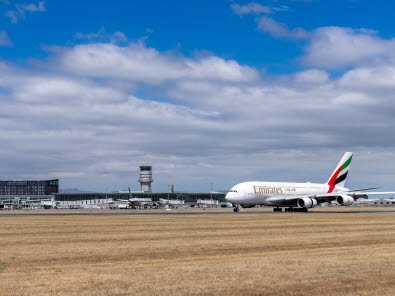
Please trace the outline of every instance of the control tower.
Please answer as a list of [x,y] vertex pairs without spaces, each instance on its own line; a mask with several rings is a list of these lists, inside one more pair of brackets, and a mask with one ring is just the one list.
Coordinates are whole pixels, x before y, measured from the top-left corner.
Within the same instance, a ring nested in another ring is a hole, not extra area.
[[140,172],[139,181],[141,185],[141,191],[146,192],[152,192],[151,185],[152,181],[153,183],[152,172],[152,166],[140,166]]

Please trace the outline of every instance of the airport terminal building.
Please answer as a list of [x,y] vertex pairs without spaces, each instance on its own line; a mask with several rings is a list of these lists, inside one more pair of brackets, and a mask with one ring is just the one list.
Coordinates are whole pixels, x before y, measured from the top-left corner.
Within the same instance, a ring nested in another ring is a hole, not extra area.
[[2,207],[13,208],[25,207],[25,206],[37,204],[38,205],[43,201],[50,201],[54,198],[54,194],[59,192],[59,179],[52,179],[50,180],[0,180],[0,204]]
[[157,202],[161,199],[170,200],[183,200],[186,202],[195,203],[199,200],[215,200],[221,202],[225,202],[225,197],[226,193],[220,192],[198,192],[189,191],[187,192],[141,192],[119,193],[60,193],[54,194],[54,202],[61,206],[79,206],[102,205],[121,200],[127,200],[135,198],[139,198],[152,199],[153,202]]
[[59,179],[53,179],[51,180],[34,180],[36,181],[31,180],[27,181],[17,180],[12,180],[0,181],[0,196],[9,195],[51,195],[59,192]]
[[153,203],[158,202],[162,199],[165,200],[174,200],[183,201],[189,203],[197,203],[198,200],[215,200],[221,202],[225,202],[225,193],[217,192],[205,192],[193,191],[183,192],[185,191],[174,192],[173,185],[171,192],[152,192],[151,184],[154,181],[152,175],[152,166],[145,166],[140,166],[140,172],[138,181],[140,184],[141,191],[120,192],[104,193],[56,193],[53,200],[56,205],[62,207],[86,207],[95,206],[104,207],[110,203],[122,201],[126,201],[132,199],[150,199]]
[[211,205],[225,202],[225,198],[226,192],[181,191],[174,191],[173,185],[170,192],[152,192],[151,182],[153,182],[152,171],[152,166],[140,166],[139,180],[141,191],[122,191],[107,193],[85,193],[81,192],[77,193],[59,193],[59,179],[31,181],[13,180],[0,181],[0,207],[9,209],[24,208],[40,206],[45,206],[67,208],[98,208],[108,208],[110,204],[126,202],[132,199],[142,199],[151,200],[151,204],[157,204],[162,200],[172,201],[178,203],[203,204],[209,200]]

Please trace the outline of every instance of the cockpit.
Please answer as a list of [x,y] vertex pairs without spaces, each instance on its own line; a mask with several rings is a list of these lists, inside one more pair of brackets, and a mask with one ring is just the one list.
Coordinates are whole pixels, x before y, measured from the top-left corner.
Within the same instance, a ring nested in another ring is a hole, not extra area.
[[239,195],[238,197],[238,191],[234,189],[231,190],[230,189],[226,195],[225,199],[229,202],[231,202],[231,203],[238,199]]

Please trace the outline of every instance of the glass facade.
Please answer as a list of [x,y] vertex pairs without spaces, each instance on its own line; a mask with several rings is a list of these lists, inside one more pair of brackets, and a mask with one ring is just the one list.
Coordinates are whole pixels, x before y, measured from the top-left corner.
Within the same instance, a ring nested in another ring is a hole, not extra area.
[[32,180],[28,181],[12,180],[0,181],[0,196],[9,195],[51,195],[59,192],[59,179],[54,179],[52,180],[40,180],[34,181]]

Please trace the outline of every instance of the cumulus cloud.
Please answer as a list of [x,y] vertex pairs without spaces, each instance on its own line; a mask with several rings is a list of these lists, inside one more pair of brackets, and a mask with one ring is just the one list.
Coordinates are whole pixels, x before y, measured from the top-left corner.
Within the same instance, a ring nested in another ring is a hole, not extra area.
[[45,5],[45,1],[40,1],[36,4],[34,3],[20,4],[16,4],[15,6],[15,10],[11,10],[7,11],[5,15],[10,18],[11,22],[13,23],[17,23],[20,19],[24,19],[26,16],[27,12],[31,13],[36,12],[42,12],[46,11]]
[[341,78],[339,82],[342,86],[344,86],[355,88],[372,89],[376,91],[379,90],[386,90],[395,88],[395,64],[388,64],[384,65],[365,67],[359,67],[351,70],[344,74]]
[[0,30],[0,46],[12,46],[13,44],[13,43],[9,37],[7,32],[3,30]]
[[[390,136],[395,127],[393,95],[394,65],[373,65],[351,69],[336,79],[331,79],[327,72],[314,68],[283,76],[261,76],[256,69],[214,55],[189,57],[171,52],[163,52],[140,43],[123,46],[107,43],[93,43],[62,48],[48,61],[42,61],[39,68],[0,63],[0,123],[2,148],[0,152],[0,174],[6,178],[46,178],[61,177],[61,186],[105,191],[105,185],[110,185],[109,191],[137,185],[138,165],[153,164],[155,177],[154,190],[165,190],[167,185],[175,183],[177,190],[209,189],[209,183],[215,179],[214,189],[226,189],[243,180],[259,179],[268,180],[325,181],[344,150],[355,150],[357,157],[367,168],[372,161],[369,152],[380,148],[379,156],[394,157],[394,140]],[[393,182],[389,171],[376,185]],[[361,173],[354,167],[352,180],[358,180]],[[300,163],[307,164],[300,170]],[[366,185],[355,183],[354,187]]]
[[306,55],[303,60],[309,65],[330,68],[335,68],[375,62],[394,57],[395,42],[393,39],[387,40],[378,37],[375,31],[364,29],[355,29],[339,27],[324,27],[314,30],[310,42],[305,49]]
[[333,26],[329,27],[322,27],[309,31],[299,27],[291,29],[285,24],[277,21],[267,16],[262,16],[257,21],[260,30],[277,38],[300,39],[305,41],[304,50],[305,54],[300,60],[304,65],[329,69],[334,69],[354,66],[358,66],[381,63],[395,60],[395,39],[384,39],[379,37],[377,31],[364,28],[357,29]]
[[55,62],[68,72],[85,75],[92,77],[109,77],[147,83],[148,84],[156,84],[168,80],[173,80],[182,78],[199,79],[213,79],[221,81],[249,81],[256,80],[259,75],[257,71],[247,66],[243,66],[232,60],[227,60],[214,56],[210,56],[193,59],[169,53],[162,53],[153,48],[148,48],[143,43],[139,42],[123,47],[112,44],[98,43],[94,44],[78,45],[69,49],[65,49]]
[[[276,38],[284,38],[292,40],[303,40],[305,56],[300,59],[304,65],[311,67],[330,69],[336,69],[355,66],[378,64],[395,60],[395,39],[385,39],[379,37],[378,31],[365,28],[350,28],[334,26],[321,27],[311,30],[306,30],[300,27],[291,28],[286,24],[278,21],[271,17],[266,16],[261,16],[256,19],[257,25],[259,30]],[[237,4],[232,4],[231,6],[235,13],[241,15],[254,13],[258,14],[262,13],[256,3],[251,3],[247,5],[241,6]],[[289,7],[272,8],[271,11],[281,12],[283,10],[288,10]]]
[[269,34],[275,37],[285,38],[306,39],[310,37],[310,33],[302,28],[297,27],[293,29],[289,29],[287,25],[283,23],[281,23],[269,17],[265,16],[262,16],[258,21],[258,28],[264,32]]
[[231,4],[231,7],[235,14],[236,13],[238,15],[253,14],[272,13],[272,9],[270,7],[264,6],[258,3],[252,2],[245,5],[240,5],[235,3]]

